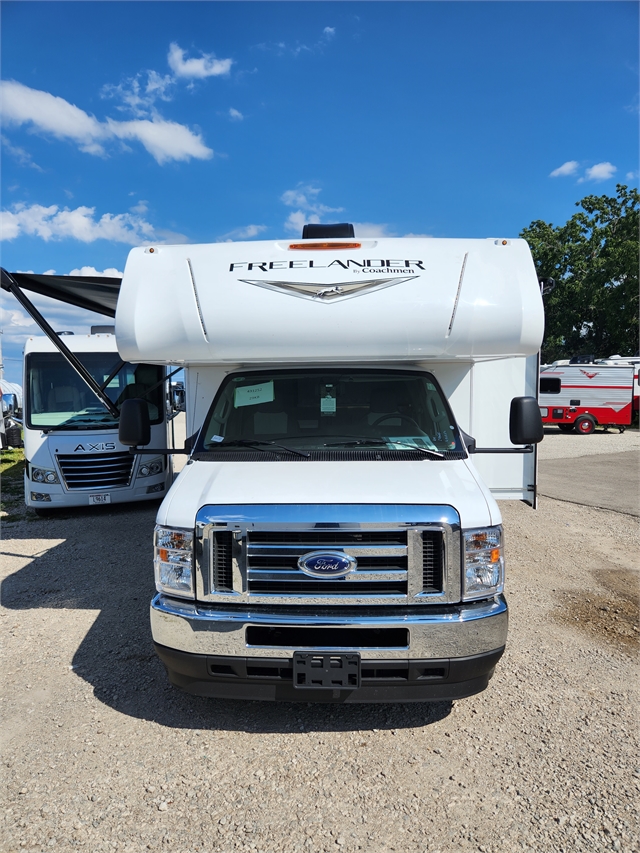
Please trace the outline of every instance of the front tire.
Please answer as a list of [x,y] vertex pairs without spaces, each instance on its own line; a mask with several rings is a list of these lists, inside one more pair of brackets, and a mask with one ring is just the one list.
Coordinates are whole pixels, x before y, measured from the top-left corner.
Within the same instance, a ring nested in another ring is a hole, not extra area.
[[592,434],[595,430],[596,423],[594,418],[590,416],[582,416],[575,421],[575,431],[581,435],[587,435]]

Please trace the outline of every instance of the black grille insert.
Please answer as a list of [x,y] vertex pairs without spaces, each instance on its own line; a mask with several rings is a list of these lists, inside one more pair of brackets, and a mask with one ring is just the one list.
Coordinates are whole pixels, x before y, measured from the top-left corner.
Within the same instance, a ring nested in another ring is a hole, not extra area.
[[325,547],[335,545],[386,545],[395,544],[402,545],[406,544],[406,532],[402,530],[392,531],[362,530],[353,531],[341,529],[335,530],[285,531],[252,531],[250,535],[251,545],[291,545],[302,544],[306,548]]
[[106,489],[126,486],[130,483],[134,456],[127,452],[122,453],[103,453],[91,454],[85,453],[58,455],[57,459],[66,485],[69,490],[76,489]]
[[323,649],[336,648],[409,648],[409,629],[399,628],[362,629],[356,628],[322,628],[289,626],[247,626],[246,631],[246,644],[252,646],[262,646]]
[[232,556],[233,535],[231,531],[213,531],[211,541],[212,583],[214,591],[233,591]]
[[431,593],[441,591],[443,582],[443,539],[441,531],[423,531],[422,537],[423,547],[423,591]]

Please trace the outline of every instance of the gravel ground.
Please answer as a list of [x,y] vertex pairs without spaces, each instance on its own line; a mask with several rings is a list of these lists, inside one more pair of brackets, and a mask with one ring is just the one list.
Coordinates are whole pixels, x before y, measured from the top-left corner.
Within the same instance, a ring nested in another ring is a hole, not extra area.
[[640,432],[636,429],[629,429],[621,434],[616,429],[606,432],[600,428],[590,435],[564,434],[554,427],[546,427],[544,439],[539,446],[538,453],[539,460],[582,457],[583,456],[615,453],[636,450],[640,450]]
[[[461,851],[565,851],[639,851],[637,792],[640,780],[637,746],[638,671],[637,528],[631,516],[542,498],[537,513],[520,503],[504,503],[511,619],[508,649],[485,693],[451,704],[360,706],[315,706],[210,700],[188,696],[170,687],[150,644],[147,604],[153,592],[150,563],[155,504],[84,511],[49,520],[30,515],[6,525],[2,621],[4,820],[2,850],[209,853],[233,851],[359,851],[414,853]],[[541,459],[638,448],[637,433],[586,436],[548,435],[541,447]]]

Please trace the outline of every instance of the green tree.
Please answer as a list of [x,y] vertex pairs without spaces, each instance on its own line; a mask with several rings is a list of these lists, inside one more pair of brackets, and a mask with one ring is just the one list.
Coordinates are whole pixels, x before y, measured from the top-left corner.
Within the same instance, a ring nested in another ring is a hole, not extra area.
[[639,222],[640,193],[623,185],[617,185],[617,197],[589,195],[575,205],[582,209],[569,219],[565,225],[557,226],[538,220],[531,223],[520,235],[529,242],[539,277],[555,279],[555,288],[544,296],[546,324],[542,352],[543,362],[579,355],[594,354],[597,358],[616,354],[630,356],[638,352],[638,298]]

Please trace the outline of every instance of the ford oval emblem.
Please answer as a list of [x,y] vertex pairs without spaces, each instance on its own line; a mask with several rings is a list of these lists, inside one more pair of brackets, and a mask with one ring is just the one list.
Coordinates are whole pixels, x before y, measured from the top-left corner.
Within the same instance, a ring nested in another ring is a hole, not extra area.
[[357,566],[357,560],[339,551],[316,551],[302,555],[298,561],[298,567],[307,575],[318,578],[341,578],[355,570]]

